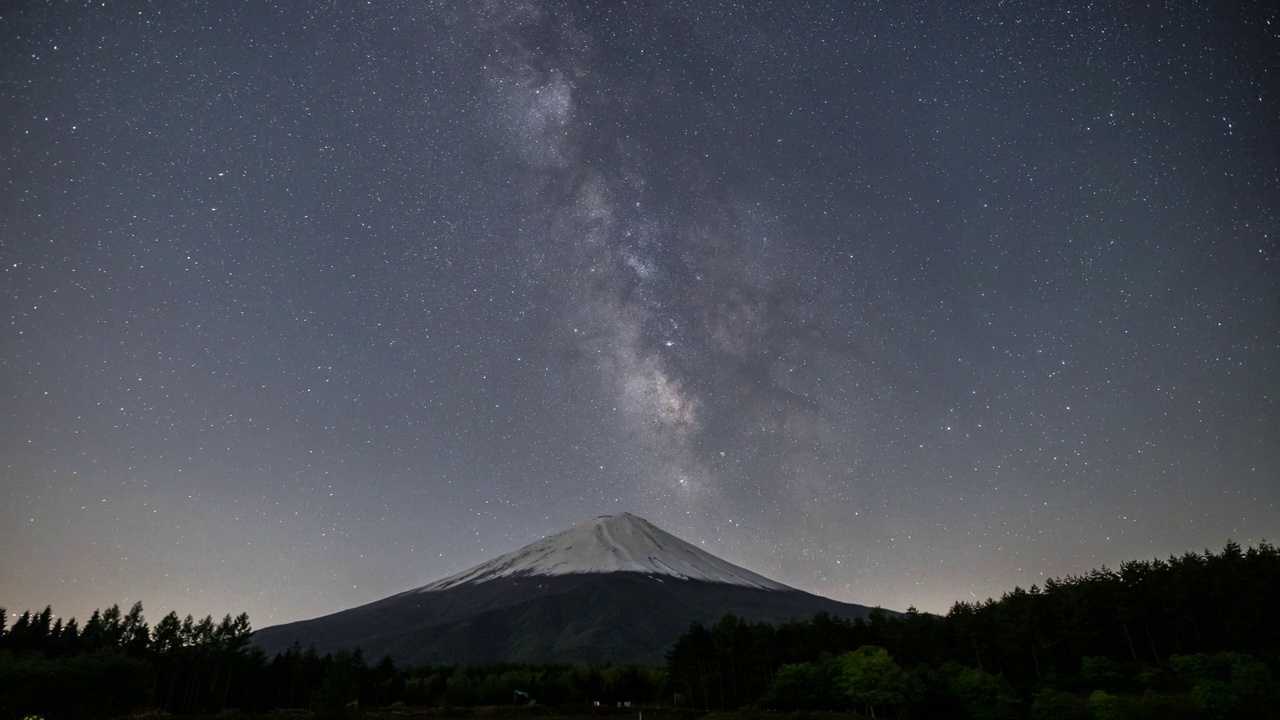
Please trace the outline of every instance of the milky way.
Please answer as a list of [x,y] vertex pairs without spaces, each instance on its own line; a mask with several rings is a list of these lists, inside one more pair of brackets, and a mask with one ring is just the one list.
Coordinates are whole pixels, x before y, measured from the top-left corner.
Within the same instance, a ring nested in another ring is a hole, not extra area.
[[26,7],[0,15],[0,166],[0,286],[5,322],[0,328],[0,606],[84,616],[95,607],[141,599],[149,614],[249,612],[258,626],[318,615],[422,585],[598,515],[629,511],[722,557],[788,584],[861,604],[934,610],[1104,564],[1270,538],[1280,529],[1280,275],[1276,10],[1187,5],[938,7],[852,3],[501,2],[325,5]]
[[624,65],[609,72],[604,52],[570,11],[550,12],[536,5],[512,5],[486,16],[495,54],[485,62],[500,132],[522,165],[514,173],[531,228],[524,240],[538,275],[561,290],[555,300],[568,308],[558,341],[576,350],[583,366],[599,374],[606,401],[613,401],[637,448],[638,469],[652,502],[678,502],[700,517],[734,516],[742,493],[749,505],[799,499],[786,513],[807,517],[831,490],[800,459],[823,444],[818,435],[827,426],[818,387],[790,376],[796,366],[819,362],[823,344],[812,342],[840,324],[812,316],[814,296],[806,290],[788,241],[795,232],[767,208],[766,201],[732,197],[717,179],[692,184],[685,163],[700,166],[699,158],[658,157],[631,126],[651,122],[648,95],[632,85],[646,82]]

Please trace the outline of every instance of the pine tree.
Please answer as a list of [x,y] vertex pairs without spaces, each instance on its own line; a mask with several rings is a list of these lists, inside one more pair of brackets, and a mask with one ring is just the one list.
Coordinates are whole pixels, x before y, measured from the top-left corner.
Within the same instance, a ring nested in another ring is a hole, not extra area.
[[118,604],[114,604],[102,613],[102,643],[105,647],[118,648],[123,645],[122,613]]
[[126,653],[135,656],[141,656],[147,652],[150,639],[149,628],[143,616],[143,606],[139,600],[132,607],[128,614],[122,619],[120,632],[121,644]]
[[68,620],[64,626],[59,641],[60,651],[65,655],[71,656],[77,654],[81,649],[80,632],[77,621],[74,617]]
[[182,647],[182,625],[175,610],[171,611],[159,621],[152,631],[152,649],[162,657],[170,655]]
[[31,616],[29,611],[25,611],[15,622],[13,626],[9,631],[7,635],[9,641],[9,645],[15,653],[20,653],[30,649],[28,645],[31,625]]
[[184,647],[193,647],[196,643],[195,630],[193,616],[189,613],[183,620],[180,632],[180,644]]
[[104,631],[102,615],[100,611],[95,609],[86,623],[81,633],[81,643],[84,648],[91,652],[100,648],[104,645]]

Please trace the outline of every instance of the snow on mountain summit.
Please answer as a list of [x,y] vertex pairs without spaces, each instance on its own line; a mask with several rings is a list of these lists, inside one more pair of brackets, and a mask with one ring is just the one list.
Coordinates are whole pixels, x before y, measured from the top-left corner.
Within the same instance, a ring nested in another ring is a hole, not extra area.
[[658,528],[642,518],[626,513],[613,516],[601,516],[581,525],[547,537],[524,547],[410,592],[427,592],[448,589],[459,585],[480,583],[496,578],[597,573],[630,572],[745,586],[773,590],[787,590],[791,588],[714,556]]

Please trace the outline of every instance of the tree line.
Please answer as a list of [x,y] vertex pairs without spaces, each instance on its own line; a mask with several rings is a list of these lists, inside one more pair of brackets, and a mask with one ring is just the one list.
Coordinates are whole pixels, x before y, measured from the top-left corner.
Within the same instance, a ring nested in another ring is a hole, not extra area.
[[251,630],[247,614],[215,621],[211,615],[198,621],[189,615],[182,619],[173,611],[150,628],[139,601],[126,613],[117,605],[93,612],[82,628],[74,617],[66,621],[54,617],[51,606],[38,613],[25,612],[9,626],[6,609],[0,608],[0,716],[98,717],[123,713],[148,703],[177,713],[237,706],[245,701],[258,659],[247,651]]
[[854,711],[863,715],[1008,719],[1261,717],[1280,716],[1275,670],[1280,657],[1280,551],[1266,542],[1246,550],[1231,542],[1220,552],[1132,562],[1013,591],[981,603],[957,603],[944,617],[909,610],[901,615],[878,610],[852,622],[820,613],[811,620],[772,626],[728,615],[710,627],[695,624],[673,644],[664,667],[580,664],[398,667],[386,656],[371,664],[358,649],[322,655],[297,645],[271,658],[252,646],[249,616],[197,619],[172,612],[150,627],[140,604],[94,612],[84,624],[55,617],[50,607],[11,619],[0,607],[0,717],[76,718],[121,715],[148,705],[178,714],[306,708],[337,718],[352,709],[396,704],[462,707],[530,703],[561,706],[620,703],[673,704],[700,710]]
[[359,649],[323,654],[296,645],[270,659],[250,644],[252,629],[247,615],[180,619],[175,611],[149,627],[140,602],[124,613],[117,605],[93,613],[84,626],[55,617],[51,606],[38,613],[25,612],[10,624],[6,611],[0,607],[0,717],[93,718],[122,715],[148,705],[176,714],[216,713],[230,708],[261,713],[275,709],[311,709],[323,716],[340,717],[354,708],[382,707],[400,703],[423,706],[469,706],[515,704],[577,705],[656,702],[667,692],[664,669],[630,664],[506,664],[481,667],[433,666],[398,668],[388,656],[371,665]]
[[1230,541],[1221,552],[1188,553],[1162,560],[1124,562],[1118,570],[1104,568],[1013,591],[981,603],[957,602],[945,617],[909,610],[901,616],[875,610],[865,619],[848,621],[826,615],[778,626],[748,622],[730,615],[711,627],[693,626],[669,651],[667,667],[671,684],[692,708],[729,709],[755,705],[782,710],[857,710],[866,714],[915,710],[917,715],[991,718],[1141,716],[1192,717],[1205,712],[1217,717],[1264,717],[1278,709],[1273,671],[1280,659],[1280,551],[1266,542],[1246,550]]

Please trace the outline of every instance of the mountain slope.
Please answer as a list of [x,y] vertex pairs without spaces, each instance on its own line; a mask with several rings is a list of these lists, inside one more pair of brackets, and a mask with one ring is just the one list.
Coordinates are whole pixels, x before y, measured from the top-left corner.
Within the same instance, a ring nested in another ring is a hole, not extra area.
[[851,619],[867,615],[869,608],[840,602],[796,590],[712,556],[634,516],[624,514],[594,520],[430,585],[324,617],[267,628],[254,634],[254,643],[270,655],[296,643],[326,652],[359,646],[370,660],[389,654],[398,664],[479,664],[496,662],[613,661],[661,662],[667,647],[694,622],[712,624],[729,611],[749,620],[775,622],[808,618],[819,611]]
[[427,592],[450,588],[460,584],[482,582],[495,578],[540,575],[548,576],[587,573],[634,572],[779,590],[791,589],[786,586],[716,557],[660,529],[643,519],[627,512],[614,516],[600,516],[584,524],[545,538],[522,548],[411,592]]

